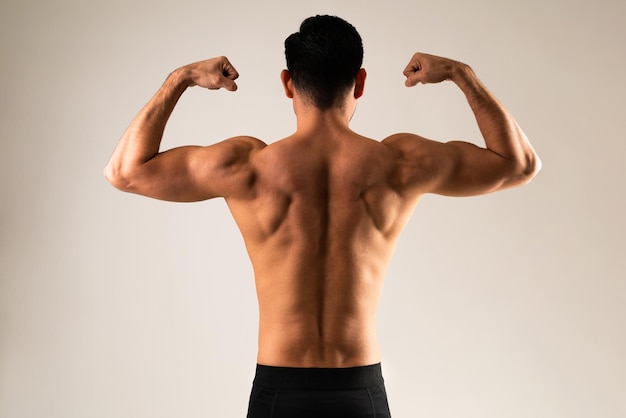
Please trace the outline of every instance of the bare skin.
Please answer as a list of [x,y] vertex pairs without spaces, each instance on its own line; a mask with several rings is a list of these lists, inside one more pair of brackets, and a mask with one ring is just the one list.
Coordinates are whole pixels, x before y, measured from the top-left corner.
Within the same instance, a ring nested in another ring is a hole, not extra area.
[[170,201],[197,201],[219,197],[224,198],[242,233],[253,266],[260,312],[258,364],[297,367],[347,367],[373,364],[381,361],[374,322],[385,275],[399,234],[421,196],[426,193],[465,196],[488,193],[528,183],[540,169],[540,161],[515,120],[464,63],[417,52],[404,70],[407,88],[422,83],[454,82],[465,94],[486,143],[484,148],[460,141],[441,143],[410,134],[395,134],[379,142],[359,135],[348,127],[358,98],[362,95],[366,76],[364,69],[357,74],[354,86],[340,106],[322,112],[296,90],[286,69],[281,75],[286,96],[292,99],[297,118],[297,130],[293,135],[268,145],[253,137],[235,137],[207,147],[191,146],[158,152],[167,120],[183,92],[191,86],[235,91],[238,73],[225,57],[214,58],[177,69],[169,76],[163,86],[134,119],[117,146],[104,172],[108,180],[121,190]]

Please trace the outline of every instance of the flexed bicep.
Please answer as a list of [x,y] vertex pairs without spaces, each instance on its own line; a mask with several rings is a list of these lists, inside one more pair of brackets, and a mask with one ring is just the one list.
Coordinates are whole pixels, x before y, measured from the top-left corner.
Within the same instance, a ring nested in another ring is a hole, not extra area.
[[505,159],[489,150],[464,141],[453,141],[445,143],[427,139],[413,134],[397,134],[382,141],[387,145],[397,150],[398,154],[397,160],[399,185],[404,191],[420,194],[430,193],[451,196],[468,196],[484,194],[510,187],[506,180],[512,167]]
[[233,194],[245,194],[250,186],[250,177],[254,175],[253,169],[249,159],[253,153],[265,145],[261,141],[250,138],[234,138],[207,147],[195,146],[187,146],[174,148],[160,153],[139,167],[135,169],[132,178],[120,188],[125,191],[167,201],[188,202],[205,200],[217,197],[226,197]]
[[463,141],[451,141],[440,145],[436,155],[432,158],[440,167],[436,176],[431,183],[429,192],[449,196],[469,196],[486,194],[515,186],[517,183],[509,181],[513,174],[514,168],[510,161],[488,149]]

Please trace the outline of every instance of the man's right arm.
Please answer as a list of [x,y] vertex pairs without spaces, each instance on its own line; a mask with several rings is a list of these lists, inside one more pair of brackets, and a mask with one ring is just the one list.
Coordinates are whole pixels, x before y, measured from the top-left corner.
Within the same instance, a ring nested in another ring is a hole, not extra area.
[[467,142],[455,141],[444,143],[432,141],[413,135],[401,134],[388,138],[389,144],[401,150],[407,171],[402,177],[408,182],[407,186],[416,185],[424,193],[434,193],[453,196],[463,196],[483,194],[521,185],[530,181],[537,173],[541,166],[540,160],[523,132],[513,117],[479,80],[469,66],[453,60],[426,54],[417,53],[413,56],[404,73],[407,78],[406,85],[412,87],[419,83],[437,83],[447,80],[453,81],[464,93],[474,114],[485,142],[486,148],[479,147]]
[[235,80],[240,76],[226,57],[217,57],[184,66],[171,73],[158,91],[136,116],[119,141],[105,169],[105,176],[115,187],[121,190],[159,199],[173,201],[197,201],[211,198],[246,194],[249,190],[249,179],[253,174],[249,161],[252,154],[266,146],[259,140],[248,137],[236,137],[208,146],[183,146],[160,152],[161,142],[167,122],[179,99],[188,87],[197,86],[213,90],[224,88],[230,91],[238,89]]

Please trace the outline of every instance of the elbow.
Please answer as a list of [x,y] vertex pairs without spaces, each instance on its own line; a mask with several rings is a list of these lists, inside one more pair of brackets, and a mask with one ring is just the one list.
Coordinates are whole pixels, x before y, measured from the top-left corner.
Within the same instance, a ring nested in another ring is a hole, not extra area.
[[121,191],[127,192],[131,192],[131,183],[130,179],[128,175],[124,174],[122,170],[109,162],[106,166],[104,170],[104,177],[112,186]]
[[532,154],[527,155],[525,159],[515,164],[515,167],[512,171],[510,185],[514,187],[527,184],[532,181],[542,168],[542,163],[537,154],[533,152]]
[[523,168],[523,175],[525,179],[529,182],[539,173],[542,167],[542,163],[538,155],[534,151],[531,155],[526,158],[526,162]]

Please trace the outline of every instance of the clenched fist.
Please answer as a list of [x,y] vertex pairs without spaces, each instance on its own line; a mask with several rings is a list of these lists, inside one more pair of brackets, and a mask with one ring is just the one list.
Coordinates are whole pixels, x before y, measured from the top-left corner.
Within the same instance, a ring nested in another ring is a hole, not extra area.
[[182,68],[189,79],[190,86],[198,86],[213,90],[224,88],[229,91],[233,91],[237,90],[237,85],[235,81],[239,76],[238,72],[226,57],[221,56],[190,64]]
[[427,84],[428,83],[438,83],[452,78],[455,71],[465,65],[461,63],[447,58],[421,53],[415,53],[408,64],[403,73],[407,78],[405,82],[407,87],[412,87],[419,83]]

